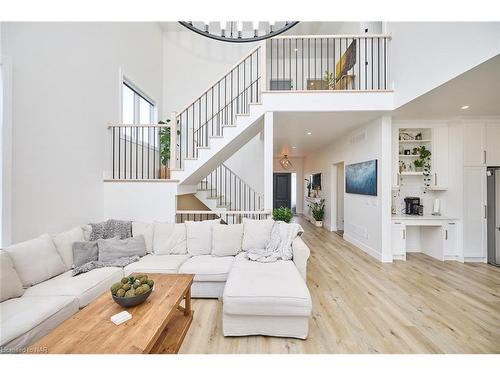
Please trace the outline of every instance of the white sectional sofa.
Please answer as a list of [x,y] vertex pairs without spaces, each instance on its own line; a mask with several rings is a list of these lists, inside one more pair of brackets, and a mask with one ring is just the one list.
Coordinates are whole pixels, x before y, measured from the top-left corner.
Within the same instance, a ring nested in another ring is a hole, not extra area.
[[100,268],[72,277],[72,242],[87,240],[89,233],[88,226],[78,227],[52,237],[45,235],[33,240],[14,245],[0,251],[1,275],[0,332],[0,347],[2,352],[18,352],[31,343],[42,337],[107,290],[114,283],[134,272],[147,273],[195,273],[192,289],[193,298],[223,298],[223,331],[225,336],[259,335],[306,338],[308,331],[308,321],[311,314],[311,299],[305,281],[309,249],[299,236],[292,242],[293,260],[263,263],[247,260],[241,250],[242,245],[243,225],[239,227],[207,229],[211,224],[198,224],[132,223],[133,236],[143,235],[146,243],[147,255],[123,268],[110,267]]

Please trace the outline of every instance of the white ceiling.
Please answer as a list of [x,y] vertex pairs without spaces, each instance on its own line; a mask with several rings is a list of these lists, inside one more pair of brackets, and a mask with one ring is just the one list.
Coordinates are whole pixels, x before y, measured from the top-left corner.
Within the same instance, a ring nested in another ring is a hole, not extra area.
[[[274,112],[274,155],[277,157],[286,154],[292,157],[302,157],[320,148],[325,147],[357,127],[382,115],[382,112],[366,111],[362,112]],[[311,135],[306,134],[311,131]]]
[[[437,119],[449,119],[464,116],[500,116],[500,54],[493,58],[464,73],[429,92],[404,105],[393,112],[393,117],[397,119],[404,120]],[[468,105],[470,109],[464,110],[460,109],[463,105]]]

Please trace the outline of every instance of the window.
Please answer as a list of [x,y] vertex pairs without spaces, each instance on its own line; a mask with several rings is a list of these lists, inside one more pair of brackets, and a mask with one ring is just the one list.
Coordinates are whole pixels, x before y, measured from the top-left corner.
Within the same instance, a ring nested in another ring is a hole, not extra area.
[[[131,84],[123,81],[122,90],[122,124],[154,124],[155,122],[156,108],[154,103],[139,92],[139,90],[134,89]],[[150,143],[148,139],[152,139],[152,134],[150,138],[150,131],[132,132],[131,128],[124,128],[124,136],[134,139],[138,142]]]

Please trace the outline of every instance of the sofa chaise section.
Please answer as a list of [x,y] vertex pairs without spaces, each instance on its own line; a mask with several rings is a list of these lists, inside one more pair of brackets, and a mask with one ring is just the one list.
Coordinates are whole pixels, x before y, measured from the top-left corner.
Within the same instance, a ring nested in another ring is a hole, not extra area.
[[23,297],[10,299],[5,301],[0,304],[0,347],[2,352],[7,353],[17,353],[16,349],[21,350],[30,344],[44,336],[73,315],[79,310],[79,306],[77,298],[69,296],[28,297],[24,296]]
[[223,299],[223,331],[225,336],[265,335],[269,336],[290,337],[305,339],[308,334],[308,323],[312,307],[311,298],[306,284],[294,263],[290,261],[280,261],[269,263],[263,263],[250,261],[239,255],[235,260],[224,290]]

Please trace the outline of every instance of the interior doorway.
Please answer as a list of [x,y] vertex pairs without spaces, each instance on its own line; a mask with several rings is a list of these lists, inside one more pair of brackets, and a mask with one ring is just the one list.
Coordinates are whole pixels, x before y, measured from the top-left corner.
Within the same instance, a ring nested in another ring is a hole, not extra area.
[[273,173],[273,208],[285,207],[292,208],[292,193],[291,195],[292,188],[291,183],[292,178],[290,173]]
[[341,236],[343,236],[344,232],[344,203],[345,181],[345,168],[343,160],[342,162],[335,163],[332,167],[332,209],[331,215],[332,219],[332,225],[331,230],[335,232]]

